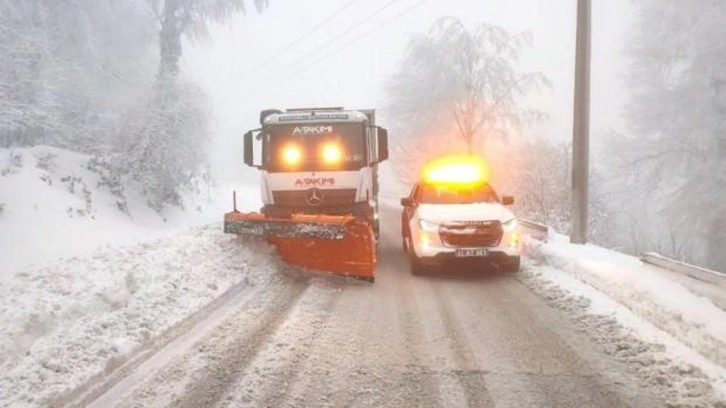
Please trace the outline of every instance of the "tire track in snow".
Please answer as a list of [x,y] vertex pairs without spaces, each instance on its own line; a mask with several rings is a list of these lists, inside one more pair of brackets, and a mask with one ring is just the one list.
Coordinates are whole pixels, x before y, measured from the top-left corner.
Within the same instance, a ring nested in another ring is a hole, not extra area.
[[487,373],[478,367],[475,355],[471,349],[464,334],[464,328],[455,313],[448,297],[442,291],[442,285],[432,285],[438,308],[443,324],[449,336],[451,351],[456,361],[457,369],[452,373],[462,386],[467,406],[472,407],[494,407],[494,402],[489,394],[485,377]]
[[[137,355],[133,356],[117,370],[99,380],[92,381],[74,394],[76,400],[67,404],[71,406],[105,407],[120,392],[124,392],[142,376],[155,369],[165,362],[176,349],[183,348],[184,344],[197,341],[200,337],[199,333],[206,333],[205,329],[218,323],[223,319],[229,308],[233,307],[254,296],[257,292],[244,292],[245,283],[241,283],[230,288],[221,296],[206,307],[158,337],[149,348],[143,349]],[[53,401],[52,405],[63,405],[68,401],[60,400]]]
[[[336,284],[333,288],[320,288],[325,291],[321,296],[311,293],[308,297],[315,298],[310,306],[313,310],[301,310],[299,314],[312,315],[312,322],[303,317],[293,319],[282,326],[279,331],[281,342],[273,341],[267,346],[271,348],[278,347],[283,341],[294,344],[294,349],[288,350],[288,356],[278,355],[279,359],[285,359],[281,366],[275,367],[274,379],[264,378],[254,375],[259,384],[253,384],[262,387],[259,393],[260,399],[255,401],[254,406],[281,407],[289,402],[290,392],[293,386],[304,372],[301,368],[305,366],[311,351],[317,343],[322,332],[326,330],[330,316],[341,297],[344,289]],[[240,406],[251,402],[245,401],[243,396],[243,401],[233,401],[225,404],[229,406]],[[244,378],[240,389],[254,381],[250,378]],[[294,333],[297,328],[302,328],[301,333]],[[263,369],[269,369],[262,361]],[[255,374],[257,374],[257,364],[254,364],[255,368]],[[298,311],[294,314],[298,317]],[[273,357],[276,352],[272,351]],[[317,293],[319,288],[315,287]]]
[[410,275],[409,270],[408,259],[402,255],[402,249],[400,245],[401,231],[398,223],[389,223],[382,229],[383,241],[388,245],[381,253],[381,272],[389,275],[396,281],[393,295],[397,322],[397,326],[402,332],[403,353],[407,356],[408,363],[406,369],[413,378],[412,385],[415,389],[415,393],[423,398],[416,401],[418,407],[431,407],[444,406],[442,399],[438,373],[432,367],[433,356],[429,348],[426,328],[424,322],[428,317],[424,313],[420,303],[421,292],[417,287],[415,277]]
[[[226,334],[232,336],[232,341],[228,343],[221,349],[215,349],[206,355],[207,365],[202,369],[202,373],[187,388],[182,395],[171,404],[176,407],[204,407],[213,406],[219,403],[221,399],[227,395],[235,381],[254,359],[258,353],[286,320],[300,299],[309,287],[309,282],[296,282],[288,287],[273,304],[265,306],[265,311],[259,320],[255,322],[254,327],[248,336],[239,336],[235,330],[229,330]],[[239,319],[231,318],[231,323],[239,323]]]
[[[404,328],[404,343],[411,346],[405,349],[412,368],[419,372],[418,375],[417,388],[425,390],[429,390],[429,395],[436,395],[437,400],[430,400],[426,406],[442,406],[439,385],[434,379],[434,372],[425,364],[428,359],[423,359],[422,354],[430,358],[430,353],[421,346],[421,339],[425,339],[425,333],[422,321],[422,313],[415,295],[416,292],[412,284],[412,280],[408,277],[404,277],[398,286],[398,290],[396,302],[399,325]],[[403,261],[399,271],[405,271],[407,266]]]

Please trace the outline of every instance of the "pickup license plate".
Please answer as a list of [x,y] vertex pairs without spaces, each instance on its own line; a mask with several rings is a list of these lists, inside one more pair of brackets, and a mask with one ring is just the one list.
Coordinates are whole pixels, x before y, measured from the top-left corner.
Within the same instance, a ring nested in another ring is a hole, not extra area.
[[455,253],[455,257],[486,257],[488,253],[486,249],[478,248],[474,248],[476,249],[456,249]]

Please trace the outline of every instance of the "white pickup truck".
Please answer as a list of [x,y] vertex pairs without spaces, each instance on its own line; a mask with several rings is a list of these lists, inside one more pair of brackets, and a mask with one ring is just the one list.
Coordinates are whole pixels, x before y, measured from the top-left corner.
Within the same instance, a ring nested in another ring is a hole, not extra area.
[[508,272],[517,272],[520,266],[520,237],[515,216],[505,206],[513,204],[514,200],[511,196],[499,197],[490,184],[481,179],[466,180],[462,183],[455,180],[434,180],[424,177],[414,185],[409,196],[401,199],[402,209],[402,237],[403,247],[409,257],[411,272],[418,275],[428,267],[457,262],[471,264],[487,264]]

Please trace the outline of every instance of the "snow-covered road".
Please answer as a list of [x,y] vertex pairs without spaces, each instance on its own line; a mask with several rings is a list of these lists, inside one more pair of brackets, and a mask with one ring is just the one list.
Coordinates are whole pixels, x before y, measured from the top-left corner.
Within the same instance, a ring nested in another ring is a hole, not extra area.
[[[345,279],[289,274],[275,284],[244,296],[231,297],[224,307],[158,352],[129,375],[90,401],[91,406],[277,406],[505,406],[610,407],[619,406],[662,406],[673,395],[671,382],[648,383],[630,363],[612,357],[572,315],[550,306],[553,298],[531,290],[535,277],[444,272],[436,276],[412,277],[400,249],[397,211],[386,211],[377,280],[374,286]],[[665,360],[636,363],[669,366]]]

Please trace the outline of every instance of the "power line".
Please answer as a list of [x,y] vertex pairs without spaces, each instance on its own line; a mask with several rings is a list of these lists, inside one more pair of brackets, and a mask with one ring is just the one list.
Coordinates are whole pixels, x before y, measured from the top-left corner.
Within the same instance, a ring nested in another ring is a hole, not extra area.
[[421,0],[388,19],[379,24],[370,30],[360,34],[341,46],[325,54],[311,63],[297,70],[292,71],[291,74],[300,71],[307,69],[322,62],[359,41],[367,37],[387,25],[411,12],[428,1],[429,0]]
[[260,70],[265,67],[308,37],[319,30],[319,29],[360,0],[351,0],[326,18],[307,31],[299,37],[280,49],[270,57],[245,74],[245,78],[256,73]]
[[[367,37],[385,26],[409,13],[429,0],[421,0],[379,24],[372,29],[362,33],[339,47],[332,50],[316,60],[312,63],[308,64],[301,68],[295,69],[294,64],[290,64],[280,71],[277,77],[281,74],[293,74],[305,69],[307,69],[321,62],[334,55],[355,43]],[[375,11],[370,15],[366,17],[347,29],[337,36],[326,42],[313,53],[313,55],[327,46],[336,41],[346,34],[368,21],[395,3],[400,0],[392,0]],[[264,81],[259,81],[247,87],[247,91],[251,91],[266,83]],[[295,62],[302,60],[298,58]],[[305,58],[309,58],[308,54]]]
[[283,68],[283,71],[287,71],[302,61],[309,58],[324,49],[331,44],[337,41],[345,36],[356,28],[364,24],[400,0],[392,0],[376,10],[372,13],[337,35],[333,37],[322,45],[315,49],[311,54],[305,55],[295,60]]

